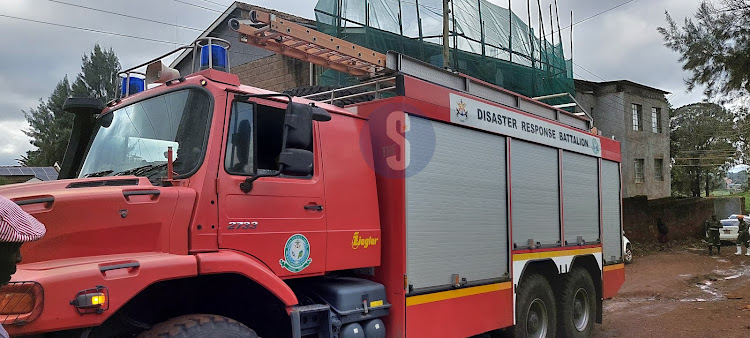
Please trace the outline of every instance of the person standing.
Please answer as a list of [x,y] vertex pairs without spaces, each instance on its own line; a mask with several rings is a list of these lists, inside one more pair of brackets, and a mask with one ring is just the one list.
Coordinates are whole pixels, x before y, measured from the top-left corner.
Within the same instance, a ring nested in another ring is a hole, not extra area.
[[709,249],[709,253],[711,256],[714,245],[717,249],[717,254],[721,255],[720,254],[721,245],[720,236],[720,229],[723,227],[720,221],[718,221],[716,215],[712,215],[711,219],[710,221],[706,221],[707,225],[708,241]]
[[658,242],[662,245],[661,250],[664,250],[665,247],[669,249],[669,237],[668,239],[669,230],[667,226],[660,217],[657,220],[657,229],[659,234],[658,237]]
[[[45,226],[35,218],[20,208],[17,204],[0,195],[0,285],[5,285],[9,283],[13,274],[17,271],[16,265],[22,261],[20,250],[23,243],[38,240],[44,236],[46,232]],[[8,338],[9,336],[6,330],[0,324],[0,337]],[[0,311],[4,310],[0,307]]]
[[739,222],[738,227],[737,250],[736,255],[741,255],[741,250],[743,244],[746,249],[746,256],[750,256],[750,249],[747,248],[750,247],[750,233],[748,230],[748,224],[744,220],[744,215],[738,215],[737,218]]

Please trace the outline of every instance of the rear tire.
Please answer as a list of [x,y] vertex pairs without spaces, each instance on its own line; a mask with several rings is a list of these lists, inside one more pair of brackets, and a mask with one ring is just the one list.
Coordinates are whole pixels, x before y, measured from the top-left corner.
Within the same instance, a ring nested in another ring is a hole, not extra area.
[[576,268],[570,272],[565,280],[560,300],[560,334],[566,337],[591,337],[595,320],[597,316],[596,299],[596,293],[592,279],[587,270],[580,268]]
[[206,314],[193,314],[177,317],[171,319],[156,325],[151,329],[138,335],[141,338],[176,338],[221,337],[226,338],[243,337],[258,338],[257,333],[238,321],[222,316]]
[[513,331],[516,338],[554,338],[556,334],[556,309],[554,296],[551,288],[547,280],[542,276],[538,274],[532,274],[524,279],[518,287],[517,293],[516,314],[516,324]]

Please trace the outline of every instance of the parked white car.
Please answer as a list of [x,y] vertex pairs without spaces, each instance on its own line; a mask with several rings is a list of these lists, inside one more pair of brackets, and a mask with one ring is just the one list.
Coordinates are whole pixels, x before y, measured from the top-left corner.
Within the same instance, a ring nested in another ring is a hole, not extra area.
[[[736,241],[738,236],[738,227],[739,221],[737,218],[738,214],[732,214],[726,219],[720,220],[722,227],[720,230],[720,240]],[[745,221],[750,220],[750,216],[744,215]]]
[[624,263],[628,264],[632,263],[633,259],[632,247],[630,241],[623,234],[622,238],[623,242],[622,244],[623,252],[623,257]]

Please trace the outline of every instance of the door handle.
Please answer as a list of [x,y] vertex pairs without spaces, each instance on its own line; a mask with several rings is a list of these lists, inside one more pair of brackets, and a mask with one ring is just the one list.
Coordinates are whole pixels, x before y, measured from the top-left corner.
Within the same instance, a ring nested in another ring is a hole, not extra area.
[[324,206],[316,204],[311,204],[313,205],[305,205],[304,208],[305,210],[322,211]]
[[54,203],[55,199],[54,197],[50,196],[46,197],[43,197],[31,199],[16,201],[14,202],[19,206],[21,206],[35,204],[45,204],[45,205]]
[[155,189],[153,190],[139,190],[123,191],[123,195],[124,197],[135,196],[145,195],[158,196],[160,195],[160,190]]
[[112,265],[108,265],[100,266],[99,268],[101,273],[102,272],[103,273],[107,271],[120,269],[127,268],[139,268],[141,263],[137,262],[129,262],[127,263],[118,264]]

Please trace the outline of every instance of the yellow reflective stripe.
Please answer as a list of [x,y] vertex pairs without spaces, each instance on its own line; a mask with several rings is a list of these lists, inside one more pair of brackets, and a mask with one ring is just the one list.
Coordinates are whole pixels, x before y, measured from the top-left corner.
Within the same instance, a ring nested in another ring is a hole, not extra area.
[[605,272],[607,271],[620,269],[624,269],[624,264],[622,263],[619,264],[609,265],[603,267],[603,269]]
[[408,297],[406,299],[406,305],[409,306],[433,302],[462,297],[498,291],[508,289],[512,286],[511,282],[492,284],[440,292]]
[[517,254],[513,255],[513,261],[530,260],[549,258],[555,257],[568,256],[582,255],[602,252],[602,247],[596,248],[581,249],[567,250],[547,251],[541,252],[529,253]]

